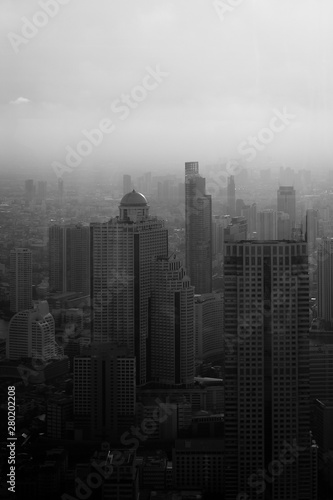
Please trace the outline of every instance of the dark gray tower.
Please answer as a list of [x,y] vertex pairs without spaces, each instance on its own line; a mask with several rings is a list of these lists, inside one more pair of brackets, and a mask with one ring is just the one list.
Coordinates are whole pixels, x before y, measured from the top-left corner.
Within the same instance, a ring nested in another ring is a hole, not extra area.
[[189,162],[185,164],[185,227],[186,249],[186,269],[191,281],[191,285],[195,286],[195,294],[212,293],[212,203],[211,196],[206,194],[205,189],[205,179],[199,175],[199,166],[198,162]]

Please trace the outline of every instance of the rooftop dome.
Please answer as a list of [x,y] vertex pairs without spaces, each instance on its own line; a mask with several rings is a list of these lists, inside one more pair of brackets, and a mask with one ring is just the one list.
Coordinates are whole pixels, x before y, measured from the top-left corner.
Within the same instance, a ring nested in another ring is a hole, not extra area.
[[143,194],[136,192],[133,188],[133,191],[124,195],[120,203],[121,206],[147,206],[148,203],[146,198]]

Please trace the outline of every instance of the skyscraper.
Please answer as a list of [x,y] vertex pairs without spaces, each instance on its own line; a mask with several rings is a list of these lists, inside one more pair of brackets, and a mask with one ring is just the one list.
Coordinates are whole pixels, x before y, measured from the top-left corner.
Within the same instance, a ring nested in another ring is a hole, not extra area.
[[186,254],[185,261],[186,269],[196,294],[209,293],[212,291],[212,203],[211,196],[206,194],[205,189],[205,179],[199,175],[199,166],[198,162],[189,162],[185,164],[185,234]]
[[31,179],[25,181],[25,199],[29,202],[33,200],[35,193],[35,188],[34,181]]
[[10,253],[10,310],[13,312],[18,312],[32,307],[32,251],[26,248],[15,248]]
[[[312,481],[313,477],[309,414],[309,316],[308,312],[309,290],[308,262],[305,243],[248,241],[240,243],[226,244],[225,269],[225,365],[225,500],[233,500],[243,491],[251,499],[264,492],[271,500],[312,500],[316,498]],[[298,445],[297,451],[292,452],[292,447]],[[268,478],[263,478],[263,470]]]
[[152,281],[151,290],[151,299],[150,316],[151,320],[148,341],[150,381],[170,386],[192,386],[194,382],[194,289],[191,285],[180,260],[175,255],[168,257],[158,257],[153,261],[151,277]]
[[277,212],[270,209],[266,209],[257,213],[257,235],[259,240],[277,240]]
[[68,292],[72,291],[77,293],[81,292],[85,295],[89,295],[90,291],[90,228],[81,224],[68,226],[54,225],[49,228],[49,276],[50,290],[55,291]]
[[291,224],[290,215],[284,212],[278,211],[277,214],[277,239],[280,240],[289,240],[291,237],[292,231]]
[[316,247],[316,240],[318,236],[319,230],[319,224],[318,211],[313,209],[306,209],[305,226],[305,232],[306,240],[308,248],[308,255],[310,256],[314,251]]
[[318,317],[333,324],[333,238],[322,238],[318,246],[317,261],[318,304]]
[[234,176],[233,175],[228,178],[227,189],[227,195],[228,215],[232,216],[233,218],[236,214],[236,191],[235,187]]
[[219,360],[222,358],[223,344],[223,299],[222,294],[218,293],[198,295],[195,296],[195,358],[201,360]]
[[21,358],[35,358],[41,360],[49,360],[55,357],[59,350],[56,345],[55,338],[55,324],[53,316],[49,312],[48,302],[42,300],[35,308],[18,312],[10,321],[7,343],[7,359],[14,360]]
[[129,350],[126,346],[120,346],[110,343],[94,343],[80,355],[74,358],[74,411],[75,427],[81,434],[80,438],[119,440],[121,433],[128,429],[130,425],[134,423],[136,394],[135,377],[136,366],[134,357],[130,355]]
[[148,332],[149,317],[148,310],[151,282],[151,264],[153,257],[168,255],[168,233],[163,221],[149,215],[149,207],[145,196],[133,190],[122,198],[119,208],[120,215],[105,223],[91,223],[91,297],[93,309],[93,337],[95,341],[102,342],[110,341],[125,344],[129,347],[131,355],[135,355],[137,365],[137,384],[141,385],[146,383],[146,347]]
[[291,186],[280,186],[277,192],[277,210],[289,214],[291,227],[291,231],[295,227],[296,223],[296,194],[295,189]]

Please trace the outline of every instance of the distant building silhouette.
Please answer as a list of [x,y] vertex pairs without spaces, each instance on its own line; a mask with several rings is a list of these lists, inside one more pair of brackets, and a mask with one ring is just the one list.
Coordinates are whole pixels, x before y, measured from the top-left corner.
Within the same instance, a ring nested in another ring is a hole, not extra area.
[[236,191],[234,177],[233,175],[228,178],[227,189],[227,195],[228,215],[232,216],[233,218],[236,214]]
[[205,179],[199,175],[199,166],[198,162],[187,162],[185,165],[185,232],[186,254],[185,261],[186,269],[196,294],[209,293],[212,291],[212,203],[211,196],[206,194],[205,189]]
[[[291,227],[291,231],[295,227],[296,223],[296,194],[295,189],[291,186],[280,186],[277,192],[277,210],[289,214]],[[290,235],[288,239],[292,236]]]
[[22,310],[29,309],[32,307],[32,251],[26,248],[17,248],[10,251],[10,310],[13,312],[18,312]]

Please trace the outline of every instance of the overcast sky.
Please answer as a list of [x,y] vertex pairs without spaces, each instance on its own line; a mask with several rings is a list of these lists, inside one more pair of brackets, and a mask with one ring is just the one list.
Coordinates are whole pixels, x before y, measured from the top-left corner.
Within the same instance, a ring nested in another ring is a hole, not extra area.
[[[77,151],[77,146],[85,137],[82,131],[95,129],[103,119],[108,119],[108,133],[103,133],[101,145],[94,146],[75,169],[105,165],[111,169],[141,169],[152,170],[178,165],[182,170],[185,161],[215,162],[224,157],[240,157],[239,146],[268,126],[278,110],[294,116],[274,134],[253,159],[242,154],[249,168],[263,161],[275,160],[301,168],[328,166],[333,152],[333,124],[332,115],[333,1],[328,0],[227,0],[216,2],[209,0],[68,0],[48,0],[50,6],[41,7],[47,0],[1,0],[1,93],[0,98],[1,170],[18,165],[28,170],[33,165],[49,171],[54,160],[66,166],[67,145]],[[131,105],[119,102],[132,92],[137,96],[137,103],[131,96]],[[149,76],[159,69],[161,76]]]

